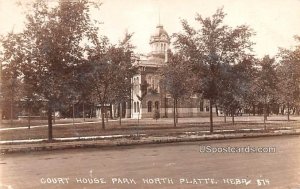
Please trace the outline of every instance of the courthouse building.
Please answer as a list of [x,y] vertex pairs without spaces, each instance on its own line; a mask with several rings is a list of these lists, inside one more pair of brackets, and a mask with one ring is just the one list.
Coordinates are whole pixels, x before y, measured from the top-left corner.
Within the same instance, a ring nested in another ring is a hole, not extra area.
[[[132,79],[133,87],[131,97],[131,102],[126,103],[126,110],[125,117],[130,117],[134,119],[141,118],[152,118],[155,112],[159,112],[160,117],[173,117],[173,100],[160,85],[160,76],[157,69],[169,63],[168,62],[167,50],[169,49],[170,41],[170,37],[162,25],[158,25],[154,33],[150,38],[151,52],[147,55],[137,55],[134,65],[138,68],[138,72]],[[209,115],[209,102],[196,96],[185,99],[179,100],[178,105],[178,117],[186,117],[205,116]]]

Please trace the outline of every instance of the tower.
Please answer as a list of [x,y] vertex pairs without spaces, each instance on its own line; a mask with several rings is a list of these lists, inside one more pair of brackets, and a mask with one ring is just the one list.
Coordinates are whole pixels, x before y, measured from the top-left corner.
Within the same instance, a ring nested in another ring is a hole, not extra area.
[[159,24],[156,28],[156,29],[154,33],[150,38],[150,42],[149,43],[151,47],[151,55],[153,56],[157,56],[163,58],[165,56],[170,44],[170,38],[168,34],[165,30],[162,25]]

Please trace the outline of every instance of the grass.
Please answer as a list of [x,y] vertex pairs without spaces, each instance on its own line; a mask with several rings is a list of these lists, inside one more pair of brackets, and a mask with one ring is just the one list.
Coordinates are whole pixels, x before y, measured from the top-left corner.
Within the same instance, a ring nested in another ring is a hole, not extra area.
[[[209,118],[205,117],[200,118],[180,118],[178,126],[174,129],[173,124],[173,119],[171,118],[155,120],[151,119],[141,119],[139,125],[137,125],[137,120],[128,119],[124,119],[121,126],[118,120],[111,120],[106,123],[106,129],[103,131],[101,124],[101,120],[94,119],[86,120],[90,122],[84,122],[80,119],[76,119],[77,124],[73,125],[72,123],[72,119],[57,120],[55,124],[69,123],[69,125],[57,125],[53,126],[53,137],[67,137],[90,136],[112,135],[119,134],[123,134],[132,135],[138,132],[143,134],[159,136],[172,135],[187,132],[209,131]],[[237,117],[234,125],[232,125],[231,119],[227,119],[226,124],[223,117],[214,117],[214,130],[233,130],[237,131],[239,129],[263,129],[264,125],[261,117],[256,116],[254,117],[245,116],[241,117]],[[10,140],[33,139],[47,138],[48,131],[48,127],[40,127],[36,128],[11,130],[4,130],[0,131],[0,140]],[[274,116],[269,118],[267,124],[267,128],[270,130],[285,127],[300,128],[300,117],[292,117],[293,121],[287,122],[285,117]],[[21,121],[15,121],[13,127],[27,126]],[[46,125],[43,121],[36,120],[32,125]],[[98,122],[92,123],[92,121],[100,121]]]
[[[9,120],[3,120],[0,126],[0,128],[7,128],[24,127],[28,127],[29,123],[28,124],[28,120],[24,119],[20,120],[13,120],[11,125],[11,121]],[[30,122],[30,126],[45,125],[49,124],[48,123],[47,120],[31,120]],[[72,123],[72,119],[56,119],[55,122],[55,124],[61,124]],[[86,118],[86,122],[90,122],[99,121],[97,118]],[[75,123],[79,123],[83,122],[83,119],[77,118],[75,119]],[[53,122],[54,124],[54,121]]]

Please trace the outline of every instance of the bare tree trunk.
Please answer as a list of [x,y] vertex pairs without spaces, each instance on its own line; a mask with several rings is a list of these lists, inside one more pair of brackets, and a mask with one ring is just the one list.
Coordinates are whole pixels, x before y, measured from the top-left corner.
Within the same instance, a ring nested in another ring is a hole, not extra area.
[[176,123],[178,126],[178,99],[176,99]]
[[13,125],[13,101],[14,103],[13,95],[11,95],[11,99],[10,108],[10,124],[12,128]]
[[94,105],[93,102],[90,108],[90,118],[94,117],[93,116],[94,111],[93,113],[93,111]]
[[121,127],[122,123],[122,120],[121,122],[122,118],[122,103],[119,103],[119,112],[120,110],[119,115],[119,124]]
[[83,120],[85,123],[85,103],[83,101],[83,108],[82,106],[83,110]]
[[281,110],[281,114],[284,115],[285,106],[284,104]]
[[264,130],[266,130],[266,120],[264,118]]
[[48,105],[48,109],[47,113],[48,117],[48,141],[51,142],[53,138],[52,127],[52,108],[51,106],[53,105],[49,104]]
[[218,110],[218,106],[216,105],[215,104],[216,111],[216,115],[219,116]]
[[113,116],[112,109],[112,104],[110,102],[110,119],[113,119],[112,114]]
[[264,110],[264,115],[266,122],[268,119],[268,114],[267,109],[267,105],[265,105]]
[[28,110],[28,129],[30,129],[31,121],[31,109],[29,105]]
[[53,121],[54,125],[56,121],[55,116],[55,110],[56,112],[55,107],[54,105],[53,112],[54,112]]
[[225,110],[224,113],[224,123],[228,122],[227,121],[226,118],[227,114]]
[[290,120],[290,103],[288,101],[287,106],[288,113],[287,116],[289,122]]
[[173,111],[174,117],[173,115],[174,119],[174,127],[176,127],[176,102],[174,98],[173,107]]
[[267,118],[266,105],[266,101],[264,104],[263,111],[264,116],[263,114],[264,118],[264,130],[266,130],[266,122]]
[[74,102],[72,102],[72,121],[74,127],[75,117],[75,111]]
[[102,104],[101,107],[101,111],[102,125],[102,129],[105,130],[105,119],[104,114],[105,116],[104,109],[104,104]]
[[166,92],[165,94],[165,103],[164,101],[165,107],[165,118],[167,118],[168,117],[167,112],[167,101]]
[[294,106],[292,114],[293,115],[297,114],[296,113],[296,108]]
[[137,137],[139,137],[139,125],[140,111],[140,107],[138,106],[137,110],[138,108],[138,124],[137,133]]
[[235,114],[234,116],[234,111],[232,111],[232,124],[235,125],[235,119],[234,121]]
[[209,104],[210,110],[210,132],[212,135],[213,131],[213,117],[212,104],[212,99],[210,99],[210,106]]

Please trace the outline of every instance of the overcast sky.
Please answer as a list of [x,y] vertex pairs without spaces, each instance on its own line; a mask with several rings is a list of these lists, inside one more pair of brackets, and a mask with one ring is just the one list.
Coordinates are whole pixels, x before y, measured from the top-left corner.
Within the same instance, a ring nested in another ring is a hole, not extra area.
[[[266,54],[275,55],[278,51],[278,47],[290,48],[295,45],[293,35],[300,35],[300,0],[102,0],[103,4],[99,12],[93,12],[93,18],[101,21],[104,23],[101,27],[101,34],[108,36],[112,43],[118,42],[124,35],[125,31],[134,32],[133,43],[136,47],[136,52],[145,53],[149,52],[149,39],[159,21],[159,12],[160,14],[160,22],[170,35],[175,32],[181,31],[180,19],[186,19],[193,26],[197,27],[195,19],[196,12],[205,17],[210,16],[219,8],[223,7],[227,15],[225,19],[225,23],[233,27],[238,25],[245,24],[250,26],[256,33],[252,40],[257,44],[253,47],[256,54],[260,57]],[[23,27],[24,17],[21,8],[16,6],[14,0],[0,0],[0,33],[4,34],[10,31],[14,28],[14,31],[21,31]]]

